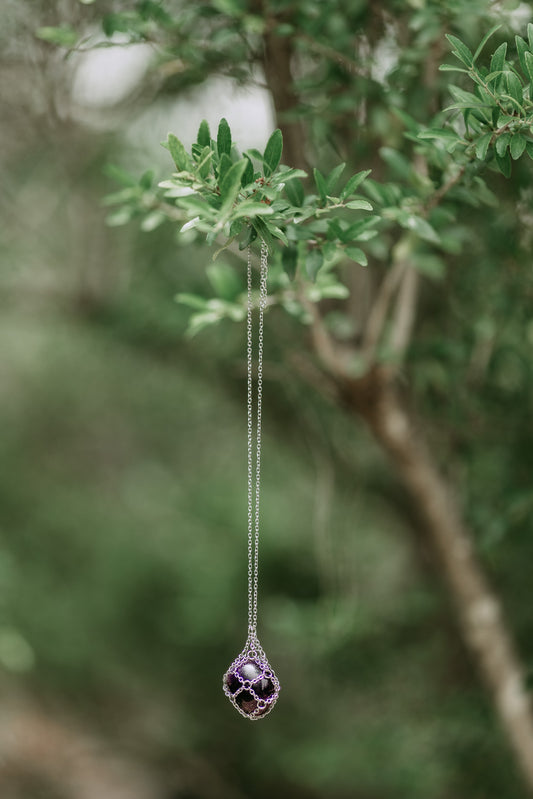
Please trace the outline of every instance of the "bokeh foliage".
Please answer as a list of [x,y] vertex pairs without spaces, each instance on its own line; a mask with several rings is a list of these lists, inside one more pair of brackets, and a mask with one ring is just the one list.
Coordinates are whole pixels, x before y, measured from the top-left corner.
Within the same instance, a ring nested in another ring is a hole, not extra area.
[[[6,695],[22,691],[96,732],[111,750],[124,750],[162,777],[161,797],[388,797],[518,799],[524,795],[464,650],[407,503],[371,438],[318,393],[310,393],[295,367],[306,348],[306,328],[279,307],[268,311],[267,330],[261,609],[264,644],[284,686],[275,714],[252,729],[230,710],[220,688],[221,673],[243,644],[245,617],[245,451],[243,327],[227,320],[185,341],[188,312],[173,301],[176,293],[212,296],[221,282],[205,271],[212,254],[199,247],[177,248],[175,227],[105,229],[101,198],[115,188],[103,174],[104,163],[128,165],[123,133],[97,135],[32,105],[26,92],[24,114],[18,97],[6,103],[4,176],[6,225],[2,237],[2,379],[0,660]],[[33,38],[32,28],[64,26],[70,47],[87,21],[103,19],[104,31],[160,43],[159,59],[170,61],[178,50],[184,68],[162,81],[157,92],[174,95],[219,71],[245,81],[265,22],[274,19],[300,50],[305,68],[298,77],[299,110],[319,169],[326,175],[343,159],[352,173],[372,167],[378,206],[381,184],[402,200],[425,187],[410,168],[416,148],[433,148],[442,161],[431,166],[441,174],[452,162],[448,139],[417,137],[434,122],[437,110],[459,100],[448,96],[449,75],[435,69],[447,56],[446,32],[460,37],[473,50],[494,23],[503,23],[480,58],[483,69],[511,36],[513,2],[494,8],[486,2],[385,3],[382,18],[372,3],[299,3],[246,4],[227,0],[213,3],[93,3],[62,19],[43,4],[38,22],[18,8],[9,64],[28,78],[30,48],[53,63],[55,50]],[[491,576],[500,588],[528,664],[533,657],[528,595],[531,555],[531,305],[530,166],[526,156],[513,162],[510,180],[495,171],[483,174],[499,205],[459,186],[448,210],[432,221],[449,244],[437,253],[421,242],[421,269],[431,273],[423,289],[422,310],[405,369],[443,467],[453,475]],[[385,272],[399,234],[397,220],[388,220],[369,246],[369,274]],[[349,313],[331,298],[331,323],[339,334],[355,335]],[[242,287],[242,269],[225,253],[223,260]],[[385,76],[381,64],[388,46],[397,54]],[[353,293],[353,263],[339,272]],[[506,55],[520,69],[520,45]],[[209,46],[198,47],[200,30]]]

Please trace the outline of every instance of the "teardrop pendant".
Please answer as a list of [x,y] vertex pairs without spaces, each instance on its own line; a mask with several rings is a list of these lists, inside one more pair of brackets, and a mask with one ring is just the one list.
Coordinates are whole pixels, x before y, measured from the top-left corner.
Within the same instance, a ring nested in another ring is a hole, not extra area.
[[224,692],[233,705],[241,715],[252,720],[263,718],[271,711],[278,697],[280,689],[280,684],[278,679],[270,665],[254,631],[251,631],[243,650],[230,666],[223,677],[223,688]]

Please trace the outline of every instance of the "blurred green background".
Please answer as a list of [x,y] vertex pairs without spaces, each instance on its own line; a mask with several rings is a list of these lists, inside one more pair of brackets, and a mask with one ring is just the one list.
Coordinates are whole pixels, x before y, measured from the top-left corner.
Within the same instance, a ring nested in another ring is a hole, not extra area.
[[[481,687],[459,639],[452,614],[405,498],[370,435],[303,382],[295,365],[306,344],[306,332],[277,309],[268,313],[266,328],[260,611],[260,638],[283,686],[276,709],[263,724],[250,725],[235,713],[221,691],[222,674],[243,646],[246,629],[246,449],[244,327],[226,322],[190,340],[183,337],[189,313],[173,301],[177,291],[210,291],[205,269],[212,253],[198,246],[178,247],[170,224],[151,232],[106,226],[102,197],[116,187],[105,174],[105,164],[120,163],[135,172],[166,159],[156,132],[138,121],[147,101],[71,114],[63,57],[32,34],[37,25],[54,24],[79,4],[7,2],[2,10],[0,364],[0,796],[4,799],[397,799],[520,799],[524,794]],[[526,297],[531,299],[531,277],[520,270],[528,259],[529,242],[519,238],[512,210],[532,176],[525,166],[506,190],[510,205],[486,221],[494,255],[483,272],[453,272],[443,289],[427,288],[419,334],[411,358],[420,405],[434,425],[434,441],[445,465],[463,480],[464,503],[488,569],[504,597],[526,659],[532,656],[529,590],[531,573],[531,352],[533,337]],[[490,368],[480,385],[465,384],[474,349],[490,339],[495,326],[502,331],[490,354]],[[270,132],[257,129],[248,145],[260,145]]]

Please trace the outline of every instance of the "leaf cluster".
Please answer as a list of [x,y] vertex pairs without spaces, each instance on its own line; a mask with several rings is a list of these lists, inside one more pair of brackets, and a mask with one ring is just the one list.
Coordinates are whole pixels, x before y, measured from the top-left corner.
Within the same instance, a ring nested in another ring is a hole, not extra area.
[[[462,63],[461,67],[445,64],[440,67],[442,71],[464,73],[474,84],[473,92],[455,84],[449,86],[454,102],[446,109],[461,117],[465,132],[460,142],[468,154],[482,161],[489,159],[504,176],[511,177],[512,160],[517,160],[525,151],[533,160],[533,24],[529,23],[527,30],[527,41],[519,35],[515,36],[516,58],[508,58],[508,44],[505,40],[495,49],[488,64],[479,64],[479,58],[487,42],[501,26],[494,26],[483,38],[474,53],[456,36],[446,35],[453,48],[453,55]],[[450,137],[450,145],[454,147],[454,140]]]

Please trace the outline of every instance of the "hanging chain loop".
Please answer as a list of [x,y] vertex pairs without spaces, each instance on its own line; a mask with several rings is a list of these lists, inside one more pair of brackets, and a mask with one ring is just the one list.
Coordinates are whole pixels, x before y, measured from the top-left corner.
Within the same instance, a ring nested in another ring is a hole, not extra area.
[[258,583],[258,555],[259,545],[261,453],[262,413],[264,312],[267,301],[268,247],[262,240],[261,247],[260,269],[258,343],[257,360],[257,393],[255,439],[255,471],[254,466],[253,382],[253,351],[252,318],[253,308],[251,251],[248,247],[247,272],[247,426],[248,430],[247,441],[248,503],[248,626],[249,634],[256,635],[257,627]]

